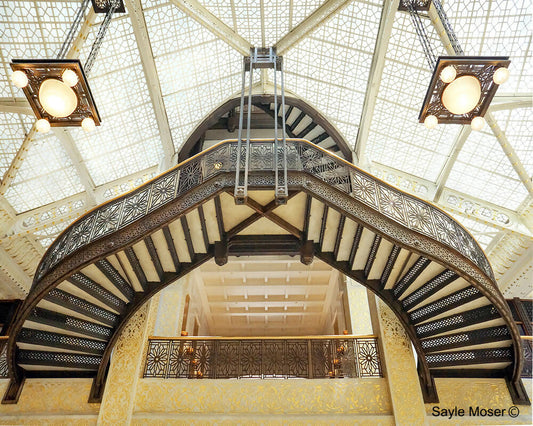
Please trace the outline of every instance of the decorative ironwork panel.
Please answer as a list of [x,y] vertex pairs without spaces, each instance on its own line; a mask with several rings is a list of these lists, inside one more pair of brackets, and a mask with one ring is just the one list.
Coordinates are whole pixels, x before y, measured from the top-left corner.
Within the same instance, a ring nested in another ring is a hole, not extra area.
[[169,349],[171,342],[169,341],[156,341],[152,340],[149,346],[146,360],[144,376],[147,377],[167,377],[167,371],[169,364]]
[[[179,341],[173,341],[171,347],[169,357],[169,364],[166,377],[175,378],[188,378],[191,365],[190,361],[194,348],[192,347],[191,342]],[[150,377],[150,376],[145,373],[145,377]]]
[[521,375],[524,378],[533,378],[533,374],[532,369],[533,365],[532,346],[532,342],[529,340],[522,340],[523,349],[524,355],[524,364]]
[[216,346],[215,367],[215,378],[234,378],[239,376],[239,361],[240,341],[219,341]]
[[283,341],[273,340],[265,340],[263,343],[263,378],[278,378],[285,377],[286,364],[285,359],[285,346]]
[[312,370],[313,378],[324,378],[328,377],[333,376],[333,367],[332,358],[331,343],[329,340],[325,340],[321,341],[316,340],[311,342],[311,354]]
[[241,342],[240,361],[240,377],[258,378],[262,377],[262,341],[253,341],[247,340]]
[[375,339],[357,339],[355,345],[357,357],[356,364],[358,367],[358,377],[373,377],[382,375],[381,366],[378,347]]
[[260,340],[252,339],[232,340],[214,339],[150,339],[143,377],[177,378],[211,378],[216,379],[239,378],[303,378],[382,377],[376,338],[344,338],[316,339],[294,338],[289,340],[276,338]]
[[7,378],[8,376],[7,354],[7,340],[0,340],[0,378]]
[[[335,156],[304,140],[287,140],[287,156],[288,172],[303,171],[336,188],[391,219],[416,232],[424,234],[461,253],[473,262],[490,278],[494,279],[490,266],[483,252],[472,236],[456,223],[454,219],[431,205],[391,186]],[[41,261],[35,276],[36,283],[52,268],[67,256],[92,242],[143,218],[150,212],[176,199],[219,173],[235,171],[237,158],[237,141],[228,141],[212,148],[170,170],[131,193],[110,201],[72,224],[52,245]],[[273,173],[274,140],[251,142],[249,162],[249,172],[253,174]],[[241,155],[241,167],[244,167],[245,155]],[[277,155],[278,161],[283,148],[279,147]]]
[[287,377],[304,378],[309,377],[309,365],[308,346],[306,341],[298,340],[287,341],[286,359],[287,371]]

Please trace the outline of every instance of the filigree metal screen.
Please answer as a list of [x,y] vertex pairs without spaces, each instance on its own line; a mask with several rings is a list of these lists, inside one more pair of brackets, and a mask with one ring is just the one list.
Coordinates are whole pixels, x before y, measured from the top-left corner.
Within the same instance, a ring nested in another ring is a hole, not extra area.
[[213,379],[236,378],[304,378],[382,377],[382,372],[377,342],[374,337],[356,338],[341,338],[311,339],[300,338],[288,339],[189,339],[150,339],[147,354],[143,377],[176,378],[208,378]]

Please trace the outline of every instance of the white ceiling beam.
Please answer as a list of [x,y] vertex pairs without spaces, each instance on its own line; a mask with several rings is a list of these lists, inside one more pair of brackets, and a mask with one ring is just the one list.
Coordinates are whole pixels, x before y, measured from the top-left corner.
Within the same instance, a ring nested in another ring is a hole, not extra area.
[[502,92],[500,93],[496,93],[493,99],[493,103],[496,102],[509,102],[526,101],[530,103],[533,98],[533,93],[508,93]]
[[[35,123],[33,124],[30,130],[27,134],[4,176],[0,185],[0,195],[4,195],[14,179],[27,155],[28,152],[35,139],[36,133]],[[66,56],[69,59],[75,59],[79,57],[80,51],[84,44],[91,28],[94,23],[96,15],[91,7],[85,19],[80,30],[73,42]]]
[[456,55],[455,51],[445,29],[443,24],[432,1],[429,7],[428,14],[432,24],[444,47],[448,55],[452,56]]
[[64,150],[65,150],[78,174],[81,182],[85,189],[88,204],[96,205],[95,190],[95,184],[87,168],[84,163],[81,155],[76,145],[74,140],[68,130],[64,128],[54,127],[53,131],[60,142]]
[[358,132],[355,144],[355,156],[354,161],[362,167],[366,167],[367,163],[366,154],[366,145],[375,108],[377,98],[382,78],[389,41],[392,30],[395,15],[397,11],[400,0],[385,0],[383,5],[377,37],[368,80]]
[[23,162],[27,156],[29,150],[36,136],[37,131],[36,130],[35,124],[33,124],[30,130],[27,134],[18,150],[7,171],[6,171],[0,184],[0,195],[4,195],[11,184],[14,180]]
[[26,99],[21,97],[19,98],[4,97],[0,99],[0,112],[7,113],[12,113],[28,115],[32,115],[34,114]]
[[532,106],[532,98],[528,99],[510,99],[501,103],[492,103],[487,111],[492,112],[504,110],[512,110],[522,108],[528,108]]
[[244,56],[249,56],[252,45],[235,31],[223,22],[213,14],[197,0],[170,0],[170,3],[174,5],[193,19],[195,20]]
[[17,285],[26,295],[28,293],[31,287],[32,279],[22,268],[7,252],[4,248],[0,246],[0,267]]
[[[293,29],[279,40],[276,43],[277,54],[282,55],[291,48],[292,48],[311,32],[321,25],[349,4],[353,0],[327,0],[309,16],[301,22]],[[398,3],[400,0],[394,0]]]
[[489,111],[485,116],[485,118],[502,148],[513,168],[526,188],[530,195],[533,195],[533,182],[524,167],[506,136],[499,126],[493,114]]
[[149,93],[151,99],[163,149],[164,156],[161,165],[161,170],[167,170],[172,164],[172,160],[176,151],[174,145],[171,131],[156,66],[143,10],[140,0],[125,0],[125,4],[130,17],[147,84]]

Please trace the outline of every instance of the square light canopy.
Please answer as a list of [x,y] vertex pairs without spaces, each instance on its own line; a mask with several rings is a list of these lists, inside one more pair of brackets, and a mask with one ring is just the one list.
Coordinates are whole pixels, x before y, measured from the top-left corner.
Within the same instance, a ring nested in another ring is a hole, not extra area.
[[[112,5],[113,0],[91,0],[93,8],[96,14],[97,13],[107,13],[110,9]],[[114,13],[125,13],[125,9],[124,5],[123,0],[118,0],[118,5],[114,11]]]
[[500,84],[504,83],[508,79],[509,73],[507,68],[510,62],[508,57],[454,56],[440,56],[437,61],[427,93],[419,115],[419,122],[424,122],[429,129],[440,123],[471,124],[474,129],[477,120],[484,122],[483,118],[476,119],[484,116]]
[[48,121],[49,125],[45,123],[48,127],[73,127],[80,126],[86,128],[87,121],[91,127],[100,125],[101,120],[80,61],[73,59],[41,59],[31,60],[14,59],[10,65],[13,70],[13,81],[15,85],[23,90],[26,97],[37,118]]
[[415,9],[418,11],[428,11],[431,5],[431,0],[401,0],[398,6],[398,10],[407,12],[409,9],[408,4],[409,4]]

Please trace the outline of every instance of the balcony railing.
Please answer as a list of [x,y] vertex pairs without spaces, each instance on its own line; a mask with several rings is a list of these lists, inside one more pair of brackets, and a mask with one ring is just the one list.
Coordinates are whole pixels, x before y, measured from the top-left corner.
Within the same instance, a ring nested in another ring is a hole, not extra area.
[[376,336],[357,337],[353,336],[321,336],[315,337],[264,338],[209,338],[201,337],[169,338],[151,337],[149,341],[143,377],[208,379],[249,378],[306,378],[383,377]]

